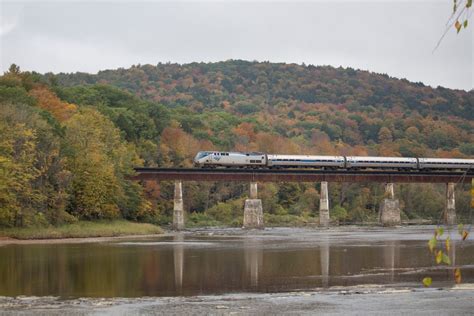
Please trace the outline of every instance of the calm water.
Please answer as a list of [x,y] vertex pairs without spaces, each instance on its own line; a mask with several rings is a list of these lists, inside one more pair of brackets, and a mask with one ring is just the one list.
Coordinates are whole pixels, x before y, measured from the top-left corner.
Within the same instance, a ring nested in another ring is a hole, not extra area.
[[[440,285],[452,282],[452,267],[443,267],[435,265],[426,245],[433,231],[432,227],[409,227],[394,229],[345,227],[328,230],[306,229],[270,229],[246,232],[240,230],[196,231],[169,237],[98,243],[64,244],[0,245],[0,296],[13,296],[108,297],[168,296],[229,293],[234,292],[276,292],[364,284],[414,285],[419,287],[422,278],[429,275]],[[454,265],[462,268],[463,282],[474,282],[474,242],[457,240],[450,254]],[[458,239],[457,233],[451,233],[451,239]]]

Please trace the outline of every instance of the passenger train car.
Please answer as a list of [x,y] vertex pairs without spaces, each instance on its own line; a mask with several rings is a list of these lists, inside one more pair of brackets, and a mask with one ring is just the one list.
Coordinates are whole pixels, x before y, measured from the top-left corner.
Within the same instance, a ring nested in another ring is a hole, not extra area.
[[258,152],[231,152],[201,151],[194,157],[194,165],[197,167],[203,167],[212,168],[219,167],[260,168],[269,168],[273,169],[288,168],[340,169],[384,169],[407,170],[465,170],[474,169],[474,159],[421,158],[399,157],[375,157],[353,156],[327,156],[305,155],[291,155],[269,154]]

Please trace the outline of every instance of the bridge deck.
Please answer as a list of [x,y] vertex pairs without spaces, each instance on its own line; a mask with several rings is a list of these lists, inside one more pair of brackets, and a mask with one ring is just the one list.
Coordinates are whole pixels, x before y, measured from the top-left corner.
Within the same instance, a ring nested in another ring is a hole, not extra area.
[[137,180],[143,180],[166,181],[174,180],[191,181],[228,181],[263,182],[319,182],[323,181],[334,182],[371,182],[394,183],[449,183],[470,182],[474,177],[474,170],[468,173],[459,171],[453,172],[449,171],[443,172],[413,171],[374,171],[334,170],[290,169],[280,170],[258,169],[218,169],[178,168],[135,168],[136,174],[132,179]]

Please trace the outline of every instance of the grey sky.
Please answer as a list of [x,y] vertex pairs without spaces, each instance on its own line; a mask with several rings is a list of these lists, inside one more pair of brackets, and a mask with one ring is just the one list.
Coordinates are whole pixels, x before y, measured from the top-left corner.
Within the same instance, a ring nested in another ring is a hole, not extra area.
[[431,85],[470,90],[474,87],[473,36],[474,20],[471,27],[457,35],[454,29],[449,32],[438,49],[433,54],[433,49],[442,34],[452,8],[452,0],[436,1],[311,1],[299,2],[243,1],[237,2],[221,1],[205,2],[195,1],[101,2],[43,1],[11,2],[0,0],[0,56],[2,73],[12,62],[20,65],[22,69],[42,72],[92,72],[140,64],[166,62],[220,61],[230,59],[240,59],[279,62],[287,62],[350,67],[378,72]]

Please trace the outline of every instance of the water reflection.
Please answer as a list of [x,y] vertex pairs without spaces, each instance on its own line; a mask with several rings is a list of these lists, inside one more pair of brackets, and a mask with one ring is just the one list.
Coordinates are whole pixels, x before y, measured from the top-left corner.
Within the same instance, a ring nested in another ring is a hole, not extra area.
[[400,242],[398,241],[389,241],[385,244],[384,251],[384,261],[385,261],[384,265],[385,267],[389,272],[390,277],[389,280],[393,282],[395,279],[395,274],[396,272],[399,267],[399,256]]
[[[365,284],[390,284],[412,282],[419,285],[422,278],[429,275],[438,280],[452,280],[452,269],[443,269],[436,265],[426,246],[426,240],[393,240],[379,241],[371,239],[342,243],[332,236],[294,240],[290,237],[278,238],[247,237],[243,236],[231,238],[219,237],[199,237],[180,234],[170,238],[160,238],[141,242],[92,244],[24,245],[11,245],[0,247],[0,296],[32,295],[43,296],[47,295],[69,297],[118,297],[157,296],[214,294],[251,291],[270,292],[309,289],[323,287]],[[474,282],[474,243],[470,241],[456,244],[452,241],[449,253],[453,267],[462,267],[463,282]],[[435,265],[438,269],[427,270]]]
[[246,273],[250,278],[250,284],[252,288],[257,288],[259,284],[259,273],[262,268],[263,260],[263,253],[262,240],[257,240],[252,239],[244,241],[244,252]]
[[322,240],[321,239],[320,252],[320,260],[322,283],[322,287],[327,288],[329,285],[329,269],[330,263],[329,240],[327,236],[324,236]]
[[173,238],[176,243],[173,248],[174,270],[175,282],[175,286],[177,293],[182,293],[183,276],[184,264],[184,246],[183,244],[184,240],[184,236],[182,233],[177,235]]

